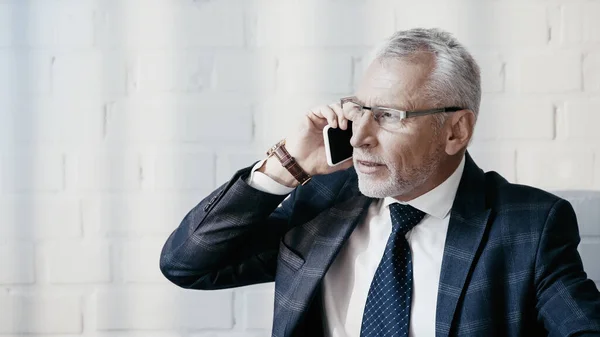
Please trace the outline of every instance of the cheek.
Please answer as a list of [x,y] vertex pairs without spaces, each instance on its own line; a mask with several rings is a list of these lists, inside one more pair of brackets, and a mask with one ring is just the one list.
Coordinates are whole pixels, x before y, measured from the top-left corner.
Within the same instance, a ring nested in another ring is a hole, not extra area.
[[433,149],[437,145],[437,140],[433,139],[433,133],[429,134],[423,133],[410,133],[397,134],[389,134],[380,136],[379,142],[382,147],[384,156],[389,162],[394,163],[398,166],[407,168],[417,166],[428,158]]
[[387,134],[379,138],[379,143],[383,152],[382,154],[388,163],[392,163],[398,167],[402,167],[404,163],[410,162],[415,155],[415,151],[418,147],[414,139],[409,136],[411,135],[401,134]]

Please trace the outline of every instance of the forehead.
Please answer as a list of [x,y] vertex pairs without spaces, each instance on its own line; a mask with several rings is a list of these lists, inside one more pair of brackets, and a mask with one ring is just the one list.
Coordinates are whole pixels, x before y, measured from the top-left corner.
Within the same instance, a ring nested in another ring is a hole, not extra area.
[[434,58],[428,54],[424,54],[408,59],[377,59],[371,63],[360,82],[356,96],[367,105],[384,105],[401,108],[415,108],[422,105],[421,98],[424,85],[434,67]]

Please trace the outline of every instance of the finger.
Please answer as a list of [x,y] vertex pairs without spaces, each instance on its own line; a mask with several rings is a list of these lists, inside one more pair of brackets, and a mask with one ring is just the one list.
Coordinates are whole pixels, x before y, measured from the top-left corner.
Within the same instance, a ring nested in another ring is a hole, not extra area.
[[330,104],[329,107],[336,113],[338,121],[339,126],[342,130],[346,130],[347,128],[347,119],[341,106],[338,102],[334,104]]
[[325,118],[330,126],[337,129],[338,125],[337,120],[337,116],[333,110],[328,106],[322,106],[312,110],[313,114],[321,118]]
[[349,160],[345,162],[338,165],[334,167],[329,167],[327,170],[326,174],[327,174],[342,170],[345,170],[353,166],[353,161],[351,160]]
[[346,169],[352,167],[353,165],[353,160],[349,160],[346,162],[341,164],[342,169]]
[[322,130],[328,123],[326,119],[321,116],[322,117],[320,117],[315,114],[311,112],[309,112],[306,116],[309,122],[312,123],[313,127],[318,130]]

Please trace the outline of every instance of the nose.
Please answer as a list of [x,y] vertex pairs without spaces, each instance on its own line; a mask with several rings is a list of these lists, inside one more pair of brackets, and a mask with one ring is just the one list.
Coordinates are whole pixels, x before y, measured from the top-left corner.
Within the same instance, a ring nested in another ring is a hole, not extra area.
[[350,141],[351,145],[355,148],[371,148],[377,146],[377,141],[376,137],[377,127],[376,122],[373,117],[371,111],[367,111],[357,120],[352,122],[352,128],[353,134]]

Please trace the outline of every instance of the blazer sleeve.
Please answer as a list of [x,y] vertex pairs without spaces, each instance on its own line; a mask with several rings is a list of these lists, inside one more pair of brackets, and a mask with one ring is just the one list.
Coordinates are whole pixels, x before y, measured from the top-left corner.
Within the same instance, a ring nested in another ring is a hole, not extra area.
[[549,332],[549,336],[600,336],[600,294],[593,281],[589,280],[583,269],[582,261],[577,249],[580,240],[576,217],[572,206],[565,200],[559,199],[551,208],[542,232],[536,256],[535,281],[537,300],[538,318]]
[[288,220],[294,200],[295,192],[282,204],[286,196],[268,194],[251,187],[244,181],[252,169],[250,167],[237,172],[229,182],[220,187],[203,200],[186,215],[179,226],[169,237],[162,250],[160,258],[160,270],[166,278],[180,287],[194,289],[221,289],[274,281],[280,237],[288,230]]

